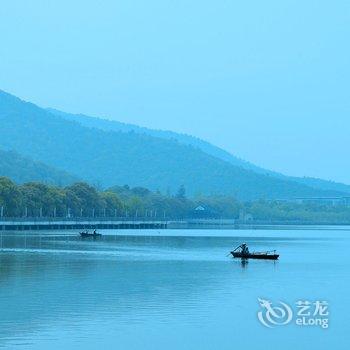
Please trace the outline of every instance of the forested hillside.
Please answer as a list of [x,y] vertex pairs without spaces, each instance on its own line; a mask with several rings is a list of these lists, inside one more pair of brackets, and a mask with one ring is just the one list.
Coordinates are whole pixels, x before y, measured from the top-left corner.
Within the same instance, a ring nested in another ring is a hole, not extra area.
[[175,140],[185,145],[189,145],[199,149],[210,155],[222,160],[226,161],[233,165],[244,169],[251,170],[259,174],[272,176],[283,180],[296,182],[319,190],[334,191],[350,193],[350,185],[325,180],[316,178],[306,177],[297,177],[287,176],[277,172],[262,168],[240,158],[208,142],[190,135],[183,134],[170,131],[159,130],[155,130],[130,124],[123,123],[116,121],[88,116],[80,114],[72,114],[63,112],[53,109],[47,109],[52,113],[59,116],[67,120],[76,121],[81,125],[106,131],[136,132],[136,133],[149,135],[170,140]]
[[4,151],[0,150],[0,176],[4,176],[9,177],[17,183],[21,183],[33,181],[39,181],[43,183],[54,184],[61,186],[67,185],[72,183],[78,181],[78,178],[70,175],[66,172],[56,169],[45,164],[20,155],[13,151]]
[[65,171],[100,187],[127,184],[134,186],[142,186],[155,190],[174,192],[181,185],[185,185],[189,194],[221,194],[233,196],[240,199],[273,198],[287,198],[301,196],[317,196],[344,195],[336,191],[321,191],[295,182],[259,174],[233,165],[210,155],[195,147],[179,143],[175,140],[168,140],[144,134],[106,131],[85,127],[74,121],[68,121],[30,103],[25,102],[5,92],[0,92],[0,148],[14,151]]
[[134,132],[140,134],[144,134],[168,140],[175,140],[185,145],[189,145],[199,149],[210,155],[230,163],[233,165],[264,174],[270,174],[274,172],[259,167],[249,162],[239,158],[220,148],[208,142],[194,136],[166,130],[156,130],[131,124],[124,123],[117,121],[93,117],[81,114],[75,114],[67,113],[54,109],[48,109],[48,111],[67,120],[75,121],[83,126],[108,131]]

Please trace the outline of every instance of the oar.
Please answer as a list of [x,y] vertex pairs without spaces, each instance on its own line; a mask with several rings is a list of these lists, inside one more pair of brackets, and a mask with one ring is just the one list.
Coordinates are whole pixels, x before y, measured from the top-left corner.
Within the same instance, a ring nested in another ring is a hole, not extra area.
[[237,249],[241,248],[242,245],[240,245],[234,249],[233,251],[234,253]]

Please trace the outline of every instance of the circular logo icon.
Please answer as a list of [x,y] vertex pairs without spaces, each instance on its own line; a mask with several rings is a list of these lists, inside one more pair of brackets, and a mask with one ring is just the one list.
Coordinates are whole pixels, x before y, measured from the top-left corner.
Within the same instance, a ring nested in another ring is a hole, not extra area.
[[270,301],[258,298],[259,303],[262,308],[262,310],[258,312],[258,318],[261,323],[266,327],[271,328],[275,326],[279,326],[288,324],[292,320],[293,314],[291,307],[285,303],[279,301],[278,306],[272,306],[272,303]]

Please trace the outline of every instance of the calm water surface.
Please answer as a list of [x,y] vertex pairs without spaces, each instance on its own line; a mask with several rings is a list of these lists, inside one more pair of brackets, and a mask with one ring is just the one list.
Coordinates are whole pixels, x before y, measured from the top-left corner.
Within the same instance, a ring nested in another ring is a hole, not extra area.
[[[238,347],[268,349],[350,349],[349,323],[350,301],[350,230],[342,227],[325,229],[263,230],[223,230],[105,231],[103,238],[94,240],[77,238],[77,232],[64,232],[0,233],[0,347],[8,349],[102,349],[202,349],[234,349]],[[258,322],[257,313],[262,309],[258,302],[258,297],[277,303],[282,300],[296,310],[295,302],[299,300],[326,300],[329,304],[329,328],[298,326],[293,323],[269,329]],[[243,242],[247,242],[251,250],[277,249],[281,256],[280,261],[253,261],[243,264],[226,256],[229,249]]]

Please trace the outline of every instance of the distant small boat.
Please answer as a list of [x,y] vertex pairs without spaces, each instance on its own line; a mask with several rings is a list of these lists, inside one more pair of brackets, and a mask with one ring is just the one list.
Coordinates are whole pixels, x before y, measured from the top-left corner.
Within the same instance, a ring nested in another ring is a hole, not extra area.
[[96,232],[92,233],[86,232],[80,232],[80,236],[83,238],[87,238],[91,237],[93,238],[100,237],[103,235],[101,234]]
[[[279,258],[279,254],[276,254],[276,250],[264,252],[249,252],[248,246],[244,243],[232,250],[230,253],[231,254],[233,258],[250,259],[259,259],[276,260]],[[240,251],[236,250],[240,249]]]

